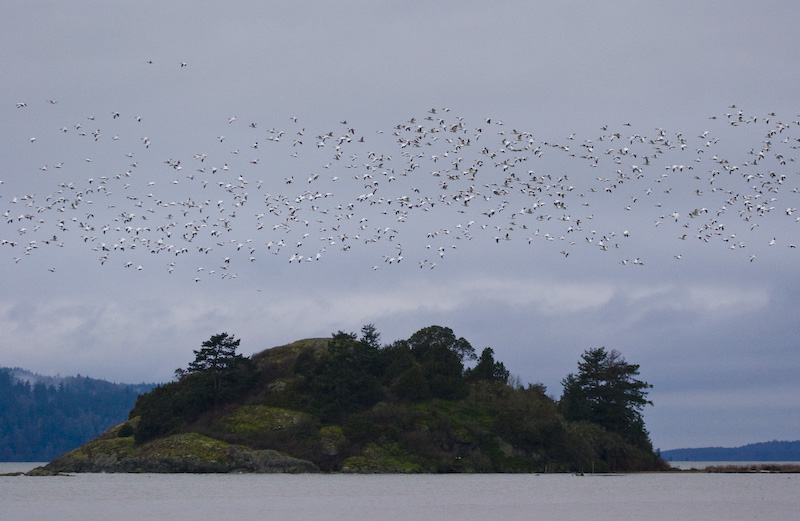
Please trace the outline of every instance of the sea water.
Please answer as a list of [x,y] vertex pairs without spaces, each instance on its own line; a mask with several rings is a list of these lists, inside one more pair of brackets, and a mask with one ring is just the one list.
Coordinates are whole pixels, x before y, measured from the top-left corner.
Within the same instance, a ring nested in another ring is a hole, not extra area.
[[[240,474],[80,474],[50,477],[0,476],[0,519],[57,519],[61,521],[112,519],[116,521],[224,519],[247,520],[351,520],[355,519],[460,521],[496,519],[509,520],[546,519],[550,520],[599,519],[670,520],[795,519],[800,509],[800,474],[779,474],[644,473],[619,475],[521,474],[442,475]],[[6,464],[0,464],[0,472],[12,472]]]

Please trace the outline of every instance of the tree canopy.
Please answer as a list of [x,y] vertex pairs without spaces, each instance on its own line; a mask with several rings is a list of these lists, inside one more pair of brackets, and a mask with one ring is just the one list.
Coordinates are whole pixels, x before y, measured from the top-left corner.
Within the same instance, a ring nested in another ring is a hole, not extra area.
[[510,374],[503,363],[494,361],[494,352],[492,348],[486,347],[479,358],[477,364],[474,368],[468,369],[465,373],[466,380],[482,380],[504,384],[508,382]]
[[463,397],[467,391],[467,386],[463,378],[464,368],[464,361],[474,360],[476,358],[474,349],[464,337],[457,337],[450,328],[438,326],[431,326],[422,329],[412,335],[408,340],[406,345],[418,363],[432,395],[445,398],[456,398]]
[[468,341],[462,337],[457,338],[451,328],[433,325],[422,329],[413,334],[408,340],[408,344],[411,350],[419,355],[434,349],[444,349],[449,351],[456,355],[460,363],[476,359],[475,351]]
[[379,352],[375,343],[356,340],[355,334],[339,331],[329,340],[327,353],[317,364],[307,385],[318,398],[320,413],[325,419],[338,420],[343,415],[362,407],[370,406],[377,402],[382,396],[379,379]]

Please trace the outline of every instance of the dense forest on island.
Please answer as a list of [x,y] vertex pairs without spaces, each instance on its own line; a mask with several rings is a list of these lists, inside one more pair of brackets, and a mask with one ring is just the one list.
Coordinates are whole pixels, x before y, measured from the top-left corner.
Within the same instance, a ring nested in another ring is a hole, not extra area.
[[88,444],[48,464],[48,471],[265,472],[281,471],[366,472],[546,472],[621,471],[666,469],[666,463],[654,452],[641,415],[650,385],[637,379],[639,366],[626,362],[619,352],[598,348],[585,351],[576,373],[565,376],[562,399],[551,398],[542,384],[521,385],[487,346],[479,355],[466,339],[457,337],[450,328],[430,325],[408,338],[383,345],[373,325],[365,325],[360,335],[339,331],[330,338],[302,340],[245,357],[237,353],[240,341],[227,333],[215,334],[195,352],[196,358],[187,368],[176,370],[176,380],[139,397],[127,420]]
[[126,417],[140,393],[149,391],[154,385],[146,384],[126,385],[85,377],[50,377],[38,375],[18,368],[0,368],[0,461],[47,461],[94,438]]

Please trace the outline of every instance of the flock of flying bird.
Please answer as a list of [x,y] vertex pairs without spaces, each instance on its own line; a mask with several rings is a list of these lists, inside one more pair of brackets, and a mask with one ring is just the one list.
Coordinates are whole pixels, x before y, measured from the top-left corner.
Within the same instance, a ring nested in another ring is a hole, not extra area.
[[[689,134],[658,128],[638,133],[630,124],[601,128],[597,135],[548,140],[488,117],[472,123],[445,108],[432,109],[387,129],[364,131],[345,120],[322,132],[306,129],[301,119],[291,117],[278,126],[231,116],[196,150],[167,151],[158,137],[148,138],[146,118],[116,112],[66,121],[20,140],[18,151],[43,162],[32,171],[10,173],[36,183],[0,182],[0,254],[18,264],[41,254],[54,261],[47,268],[55,272],[60,248],[76,245],[87,248],[98,264],[136,270],[188,271],[196,282],[208,277],[235,278],[242,267],[277,261],[300,264],[324,262],[330,255],[356,252],[372,270],[404,263],[432,270],[465,248],[503,248],[510,241],[538,251],[551,250],[567,257],[595,251],[627,266],[644,266],[648,240],[665,237],[674,248],[670,255],[682,260],[681,239],[742,252],[744,260],[754,261],[760,246],[795,249],[792,237],[800,225],[797,205],[800,177],[795,159],[800,121],[782,121],[774,114],[752,116],[732,105],[726,113],[710,117],[708,128]],[[17,102],[18,111],[30,110],[28,102]],[[39,102],[58,107],[57,99]],[[741,147],[742,136],[753,144]]]

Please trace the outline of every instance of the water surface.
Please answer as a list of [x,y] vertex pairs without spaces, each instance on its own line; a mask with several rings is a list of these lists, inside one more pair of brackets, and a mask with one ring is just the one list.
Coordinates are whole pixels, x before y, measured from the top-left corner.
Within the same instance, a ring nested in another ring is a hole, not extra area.
[[225,519],[248,520],[278,519],[284,521],[317,519],[332,520],[372,519],[390,520],[483,521],[490,519],[515,520],[543,519],[556,520],[592,519],[597,520],[670,520],[793,519],[800,510],[800,474],[745,474],[655,473],[622,475],[542,475],[522,474],[460,475],[297,475],[82,474],[52,477],[0,477],[0,519],[58,519],[64,521],[111,518],[115,521]]

